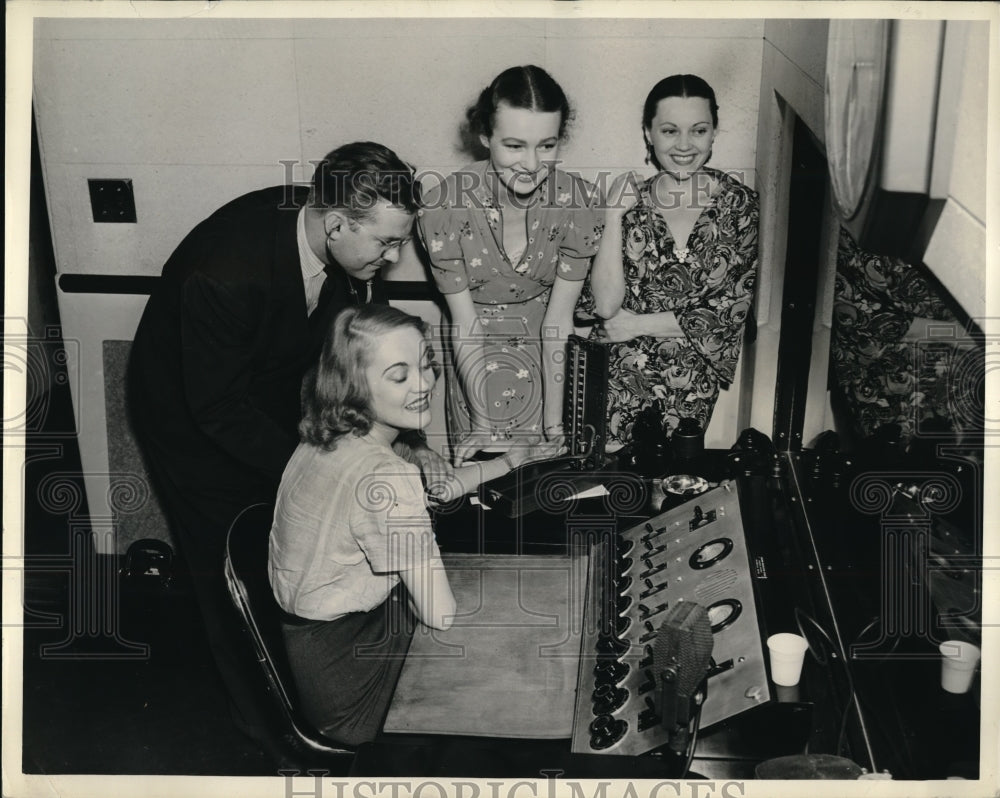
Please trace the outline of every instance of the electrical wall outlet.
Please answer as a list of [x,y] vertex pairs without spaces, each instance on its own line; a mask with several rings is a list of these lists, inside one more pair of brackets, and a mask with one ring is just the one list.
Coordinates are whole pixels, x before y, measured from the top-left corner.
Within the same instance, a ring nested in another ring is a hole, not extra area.
[[132,183],[132,179],[88,179],[89,189],[94,223],[133,223],[137,221]]

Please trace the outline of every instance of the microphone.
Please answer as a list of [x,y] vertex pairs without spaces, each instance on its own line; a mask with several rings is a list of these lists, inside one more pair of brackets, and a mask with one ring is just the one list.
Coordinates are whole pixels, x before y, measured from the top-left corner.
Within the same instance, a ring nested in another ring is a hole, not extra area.
[[662,726],[670,732],[670,745],[673,750],[683,752],[687,745],[694,696],[709,670],[714,640],[706,609],[696,602],[680,601],[671,608],[658,630],[652,653],[657,686],[656,694],[659,699],[659,712]]

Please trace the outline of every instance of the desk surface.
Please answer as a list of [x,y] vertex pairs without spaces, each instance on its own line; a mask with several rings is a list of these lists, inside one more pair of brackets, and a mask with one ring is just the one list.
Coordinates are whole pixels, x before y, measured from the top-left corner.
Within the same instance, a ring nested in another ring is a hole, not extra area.
[[447,632],[420,628],[412,643],[384,725],[385,732],[429,733],[524,738],[567,738],[571,735],[580,645],[580,612],[586,580],[586,557],[445,554],[444,561],[459,610],[453,626]]

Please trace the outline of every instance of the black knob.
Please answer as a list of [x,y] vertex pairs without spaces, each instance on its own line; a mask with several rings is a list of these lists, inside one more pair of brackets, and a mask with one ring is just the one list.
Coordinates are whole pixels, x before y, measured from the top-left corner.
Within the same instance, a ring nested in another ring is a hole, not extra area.
[[595,646],[600,654],[619,656],[629,649],[630,644],[626,641],[620,639],[609,635],[600,635]]
[[618,616],[615,623],[615,633],[617,637],[621,637],[627,630],[631,624],[631,619],[626,616]]
[[632,597],[625,595],[621,595],[616,603],[616,609],[619,614],[625,612],[629,608],[633,601]]
[[616,550],[619,557],[624,557],[634,546],[634,542],[626,538],[618,537],[616,544]]
[[614,580],[616,589],[618,593],[623,594],[631,585],[634,579],[630,576],[619,576]]
[[623,706],[629,697],[629,693],[627,689],[613,686],[609,684],[600,684],[592,693],[593,710],[595,715],[603,715],[612,713]]
[[598,750],[610,747],[624,737],[628,727],[627,721],[616,719],[606,714],[597,717],[589,726],[591,734],[591,747]]
[[618,684],[626,677],[630,669],[628,664],[618,661],[613,660],[599,662],[595,665],[594,670],[595,681],[597,685],[606,684]]

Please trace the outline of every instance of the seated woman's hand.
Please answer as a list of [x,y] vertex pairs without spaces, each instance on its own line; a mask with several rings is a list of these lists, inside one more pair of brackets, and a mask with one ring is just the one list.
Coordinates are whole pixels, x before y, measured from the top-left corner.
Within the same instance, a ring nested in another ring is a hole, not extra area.
[[412,447],[411,456],[420,469],[424,482],[428,486],[443,482],[451,478],[453,470],[451,464],[443,457],[435,451],[427,447]]

